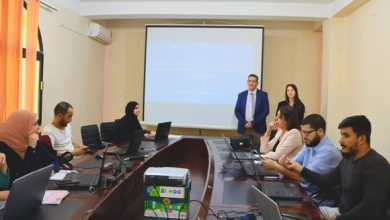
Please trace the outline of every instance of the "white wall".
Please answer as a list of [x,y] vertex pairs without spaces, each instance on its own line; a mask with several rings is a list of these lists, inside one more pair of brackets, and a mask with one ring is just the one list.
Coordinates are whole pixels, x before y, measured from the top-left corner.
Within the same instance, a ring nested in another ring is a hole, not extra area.
[[371,0],[360,8],[345,18],[330,19],[324,23],[324,48],[329,48],[324,51],[324,78],[327,78],[327,87],[324,91],[327,98],[322,104],[323,108],[327,113],[328,129],[330,135],[333,140],[338,141],[339,136],[339,132],[337,128],[339,122],[344,118],[348,116],[360,114],[366,115],[370,120],[372,125],[371,146],[383,155],[390,161],[390,150],[389,146],[390,142],[388,137],[390,120],[388,116],[390,111],[390,88],[389,84],[390,80],[390,30],[389,26],[390,14],[387,12],[390,7],[390,1],[386,0]]
[[51,12],[41,7],[39,17],[39,25],[42,36],[44,57],[44,82],[42,118],[43,125],[51,122],[54,114],[53,110],[56,104],[61,101],[66,101],[73,105],[74,109],[73,125],[73,138],[75,142],[81,143],[80,127],[87,124],[100,123],[102,118],[102,96],[104,61],[104,46],[101,44],[85,36],[89,20],[81,17],[58,4],[53,0],[49,2],[58,8],[58,12]]

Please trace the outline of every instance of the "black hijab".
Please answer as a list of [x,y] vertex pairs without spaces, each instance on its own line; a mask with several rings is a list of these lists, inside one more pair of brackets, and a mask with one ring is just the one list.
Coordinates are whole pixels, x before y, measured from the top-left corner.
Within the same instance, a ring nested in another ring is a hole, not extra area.
[[142,128],[137,117],[134,113],[134,110],[138,104],[138,103],[134,101],[130,101],[126,106],[125,110],[125,114],[122,118],[118,120],[119,124],[119,130],[121,141],[129,140],[132,135],[133,135],[135,131],[142,130]]

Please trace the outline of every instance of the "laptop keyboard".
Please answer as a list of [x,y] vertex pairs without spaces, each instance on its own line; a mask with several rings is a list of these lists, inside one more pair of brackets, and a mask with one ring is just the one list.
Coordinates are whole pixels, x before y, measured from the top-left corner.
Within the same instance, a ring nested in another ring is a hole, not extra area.
[[256,170],[256,173],[255,173],[253,168],[253,164],[247,163],[245,163],[244,165],[243,163],[244,169],[247,175],[251,176],[255,176],[257,174],[259,176],[277,176],[278,174],[277,172],[270,170],[268,170],[261,166],[256,164],[254,166]]
[[272,195],[273,197],[298,198],[296,199],[303,198],[302,194],[299,190],[294,183],[280,182],[261,182],[261,187],[263,192],[268,195]]
[[65,176],[64,180],[74,181],[78,181],[79,182],[78,185],[92,185],[90,186],[97,185],[97,184],[99,180],[99,174],[95,173],[70,173]]

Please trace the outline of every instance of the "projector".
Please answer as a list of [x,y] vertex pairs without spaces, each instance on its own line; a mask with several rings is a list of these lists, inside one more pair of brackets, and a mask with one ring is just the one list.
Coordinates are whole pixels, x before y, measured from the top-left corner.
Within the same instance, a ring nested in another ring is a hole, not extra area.
[[189,169],[184,168],[168,167],[150,167],[145,171],[144,176],[144,184],[152,185],[167,186],[185,186],[189,183],[191,182],[190,172]]
[[230,140],[230,144],[233,148],[238,149],[249,148],[251,143],[251,141],[249,137],[231,137]]

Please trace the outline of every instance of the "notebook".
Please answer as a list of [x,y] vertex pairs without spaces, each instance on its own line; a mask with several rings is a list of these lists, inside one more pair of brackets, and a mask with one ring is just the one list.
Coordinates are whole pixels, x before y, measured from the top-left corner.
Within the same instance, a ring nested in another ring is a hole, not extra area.
[[171,122],[162,122],[164,123],[159,123],[157,127],[156,134],[153,136],[149,136],[144,138],[146,139],[143,140],[150,141],[158,141],[167,140],[168,138],[171,126]]
[[45,192],[46,187],[53,169],[53,164],[48,166],[40,169],[25,175],[19,178],[14,181],[7,200],[5,204],[4,203],[0,205],[0,219],[29,219],[25,216],[32,211],[37,209],[42,203]]
[[281,213],[278,206],[276,202],[274,201],[264,193],[257,188],[256,186],[252,185],[252,187],[259,210],[260,208],[262,219],[265,220],[280,220],[301,219],[307,219],[307,218],[295,216],[284,214]]
[[70,188],[75,190],[79,189],[81,190],[90,189],[90,190],[96,187],[99,187],[100,182],[102,178],[102,175],[104,167],[105,160],[105,156],[107,149],[107,147],[106,147],[101,161],[101,165],[98,173],[77,173],[73,172],[66,174],[66,175],[63,180],[56,183],[56,184],[60,187]]

